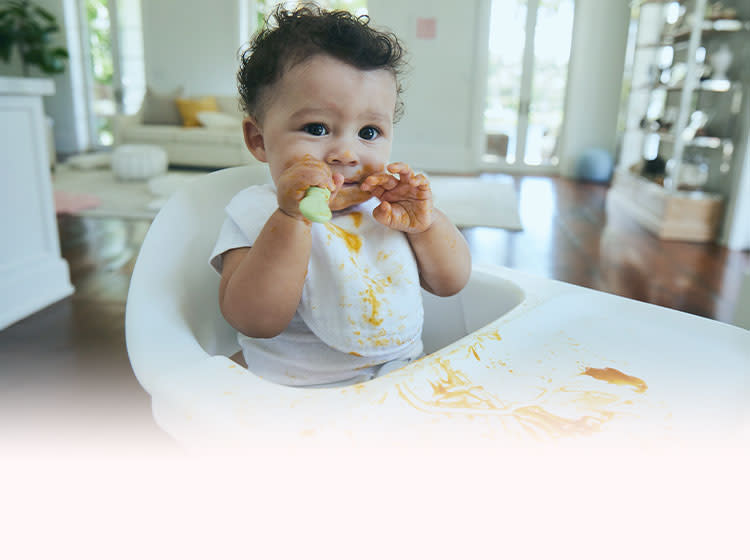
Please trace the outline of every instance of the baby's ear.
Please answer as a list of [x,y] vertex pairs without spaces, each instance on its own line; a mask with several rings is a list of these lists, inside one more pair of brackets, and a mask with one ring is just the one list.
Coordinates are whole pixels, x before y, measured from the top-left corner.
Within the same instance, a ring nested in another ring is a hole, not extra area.
[[256,159],[262,162],[267,162],[267,159],[262,131],[253,117],[246,117],[243,121],[242,125],[244,138],[246,146]]

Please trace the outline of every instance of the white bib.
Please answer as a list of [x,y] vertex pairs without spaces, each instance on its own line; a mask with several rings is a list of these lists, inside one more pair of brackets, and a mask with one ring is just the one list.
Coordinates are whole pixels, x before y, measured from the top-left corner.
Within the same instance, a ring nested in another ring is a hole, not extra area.
[[298,312],[313,333],[329,346],[352,355],[386,360],[422,336],[423,307],[416,261],[405,234],[380,225],[371,215],[372,209],[379,203],[375,198],[351,210],[335,213],[331,221],[325,224],[312,223],[313,242],[307,277]]

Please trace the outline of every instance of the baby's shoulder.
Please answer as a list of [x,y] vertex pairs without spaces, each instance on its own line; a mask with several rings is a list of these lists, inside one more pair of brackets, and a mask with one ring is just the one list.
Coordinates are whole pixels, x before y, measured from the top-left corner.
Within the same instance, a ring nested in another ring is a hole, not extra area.
[[275,208],[277,204],[276,191],[273,184],[262,184],[258,185],[252,185],[245,188],[236,193],[227,206],[227,210],[241,210],[254,207],[261,207],[272,206]]
[[276,193],[275,186],[270,183],[266,184],[258,184],[249,186],[244,188],[235,194],[229,203],[229,206],[236,205],[243,205],[253,203],[253,204],[259,201],[270,200],[276,201]]
[[239,191],[230,201],[226,207],[226,213],[238,222],[244,221],[248,219],[260,219],[264,220],[274,212],[278,206],[275,187],[271,184],[263,184],[249,186]]

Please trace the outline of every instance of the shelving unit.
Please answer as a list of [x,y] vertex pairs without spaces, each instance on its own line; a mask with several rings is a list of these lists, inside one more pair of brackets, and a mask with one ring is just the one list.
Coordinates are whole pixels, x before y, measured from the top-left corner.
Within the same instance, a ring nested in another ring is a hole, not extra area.
[[742,160],[747,152],[747,122],[750,63],[750,3],[745,0],[714,2],[707,0],[637,0],[632,3],[632,17],[627,60],[623,110],[621,117],[621,149],[608,203],[625,211],[661,238],[695,241],[714,241],[717,237],[727,202],[732,202],[740,188]]

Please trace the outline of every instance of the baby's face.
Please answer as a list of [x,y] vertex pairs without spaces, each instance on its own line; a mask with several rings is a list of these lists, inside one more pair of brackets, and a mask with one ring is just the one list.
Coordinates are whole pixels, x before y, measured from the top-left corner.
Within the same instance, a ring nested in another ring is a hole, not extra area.
[[267,94],[263,119],[260,125],[263,141],[263,153],[275,182],[288,166],[308,155],[327,163],[333,172],[342,173],[345,183],[331,204],[335,211],[367,200],[371,195],[360,191],[359,184],[367,175],[383,170],[389,159],[392,143],[394,113],[397,97],[396,80],[389,71],[380,69],[364,71],[326,55],[318,55],[291,68]]

